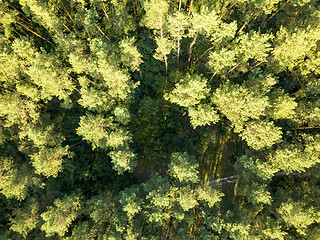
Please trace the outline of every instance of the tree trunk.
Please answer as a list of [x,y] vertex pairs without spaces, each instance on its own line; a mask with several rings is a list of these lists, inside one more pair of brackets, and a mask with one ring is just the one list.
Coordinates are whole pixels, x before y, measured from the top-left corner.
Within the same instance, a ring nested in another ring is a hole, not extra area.
[[179,66],[179,62],[180,48],[180,39],[178,36],[178,41],[177,54],[177,68]]
[[190,64],[192,52],[193,47],[196,41],[198,34],[196,34],[195,38],[193,40],[190,45],[189,52],[188,63]]

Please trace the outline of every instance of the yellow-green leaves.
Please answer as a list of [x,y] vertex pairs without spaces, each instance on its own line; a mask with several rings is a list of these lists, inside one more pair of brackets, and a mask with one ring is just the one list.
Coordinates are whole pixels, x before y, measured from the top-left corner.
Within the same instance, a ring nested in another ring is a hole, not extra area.
[[201,105],[201,104],[194,107],[189,107],[188,109],[188,113],[190,117],[190,121],[193,128],[195,128],[198,126],[202,126],[213,124],[219,121],[219,116],[217,112],[213,107],[208,104],[205,104]]
[[295,145],[284,145],[280,147],[270,154],[267,160],[272,165],[288,173],[293,171],[297,171],[302,172],[320,162],[319,155],[320,157],[320,146],[319,135],[314,136],[314,137],[304,134],[300,137],[303,137],[305,142],[304,146],[299,145],[293,146]]
[[193,193],[193,192],[190,187],[183,187],[178,190],[178,195],[179,197],[177,199],[178,202],[181,207],[185,212],[188,211],[193,208],[197,205],[198,205],[198,202],[195,197]]
[[39,222],[39,218],[40,218],[39,214],[40,208],[39,203],[34,200],[36,199],[32,199],[31,201],[26,202],[23,206],[23,207],[15,209],[13,212],[14,217],[10,219],[11,223],[11,225],[10,229],[21,234],[25,239],[28,234],[31,231],[35,228]]
[[196,188],[197,199],[203,201],[207,203],[207,204],[210,208],[214,206],[217,203],[219,203],[224,195],[223,193],[218,191],[217,189],[213,189],[212,187],[208,185],[203,185],[205,186],[199,186],[197,190]]
[[241,132],[240,136],[246,141],[249,146],[257,150],[261,149],[265,147],[270,147],[275,144],[281,142],[282,134],[281,128],[280,127],[276,127],[273,122],[259,121],[251,121],[246,124],[245,129]]
[[31,42],[28,38],[24,37],[22,38],[15,39],[15,40],[11,46],[11,47],[16,55],[17,54],[18,57],[24,60],[26,60],[27,63],[31,62],[34,58],[36,53],[36,50]]
[[202,100],[208,96],[209,90],[207,87],[207,80],[199,75],[187,75],[186,78],[181,80],[181,82],[177,83],[173,91],[165,96],[166,100],[168,100],[173,103],[175,103],[181,106],[187,107],[192,106],[198,104]]
[[226,83],[216,90],[213,96],[212,101],[218,108],[231,122],[235,129],[235,132],[239,132],[243,129],[243,124],[250,119],[259,119],[260,116],[264,114],[266,106],[269,106],[268,97],[261,93],[256,93],[251,91],[246,87],[228,83]]
[[90,110],[107,111],[109,110],[114,103],[114,102],[106,92],[101,90],[97,90],[93,87],[89,88],[82,87],[80,91],[81,93],[81,97],[78,101],[79,104],[86,108]]
[[270,99],[271,101],[271,106],[270,113],[271,117],[276,120],[281,119],[290,119],[294,117],[295,111],[294,111],[298,104],[293,100],[295,99],[291,97],[287,94],[284,94],[281,90],[279,94],[277,97],[275,93]]
[[239,59],[244,62],[246,62],[250,59],[253,59],[259,61],[265,61],[271,50],[272,50],[270,40],[274,37],[270,34],[261,34],[257,32],[253,31],[250,31],[250,32],[242,35],[237,38],[237,42],[240,44],[237,47]]
[[[318,28],[312,29],[311,28],[305,29],[298,29],[294,32],[289,31],[283,27],[278,31],[277,35],[275,47],[273,51],[274,57],[275,59],[282,68],[288,68],[291,72],[294,67],[301,65],[304,61],[306,57],[313,59],[316,57],[317,43],[320,37],[320,31]],[[308,72],[307,69],[303,70],[307,73],[313,69],[311,68]]]
[[144,2],[144,6],[146,13],[146,14],[142,22],[147,27],[151,29],[154,29],[158,31],[161,31],[166,20],[166,16],[169,9],[169,5],[168,5],[167,1],[163,0],[157,1],[159,0],[149,0]]
[[20,168],[17,168],[17,164],[15,164],[12,158],[2,157],[0,159],[0,192],[8,198],[15,198],[19,200],[23,200],[27,195],[27,192],[28,184],[31,180],[30,178],[28,181],[28,173],[30,173],[28,169],[25,165]]
[[56,199],[53,204],[53,206],[49,206],[46,212],[42,213],[41,216],[45,223],[41,226],[41,230],[45,232],[47,237],[53,236],[53,235],[57,234],[62,238],[68,230],[69,227],[78,215],[81,209],[81,204],[80,197],[73,194],[65,197],[62,199]]
[[123,145],[125,146],[121,146],[114,150],[109,153],[109,155],[113,164],[113,169],[119,173],[117,174],[121,174],[126,171],[132,172],[134,170],[136,163],[135,159],[136,155],[132,152],[128,146],[129,145]]
[[117,68],[111,65],[104,59],[100,59],[98,62],[98,71],[101,75],[103,79],[103,85],[108,89],[108,93],[111,97],[122,100],[125,100],[130,97],[131,91],[132,91],[134,87],[132,83],[130,81],[129,75],[124,71]]
[[199,176],[198,168],[199,166],[194,156],[190,155],[186,152],[182,153],[178,152],[176,152],[172,154],[171,158],[171,162],[169,165],[169,171],[168,169],[169,174],[175,178],[180,182],[186,182],[184,183],[192,182],[194,183],[199,181]]
[[155,37],[155,42],[156,40],[157,47],[155,51],[154,58],[161,61],[166,61],[167,55],[169,55],[171,52],[174,46],[173,41],[165,37]]
[[141,200],[139,199],[138,190],[139,189],[133,188],[129,189],[126,189],[126,190],[122,192],[119,203],[123,206],[123,209],[126,213],[130,221],[133,217],[133,216],[140,212],[141,208]]
[[111,118],[107,119],[105,118],[101,115],[97,115],[87,114],[86,116],[82,116],[80,119],[80,125],[78,129],[77,130],[77,134],[81,135],[86,140],[92,143],[93,150],[97,147],[105,148],[107,147],[106,142],[107,132],[106,128],[112,126],[112,120]]
[[134,44],[135,42],[135,38],[124,38],[120,43],[121,56],[121,60],[124,64],[124,65],[128,67],[133,71],[139,70],[139,67],[142,62],[142,56],[139,52],[137,48]]
[[55,10],[53,4],[42,1],[36,0],[19,0],[19,3],[25,8],[32,12],[33,16],[33,20],[40,24],[42,24],[47,28],[48,28],[50,32],[57,34],[61,33],[65,28],[66,27],[62,24],[65,20],[63,16],[61,20],[56,13],[55,15]]
[[207,67],[210,69],[214,70],[217,74],[225,73],[229,70],[234,66],[236,65],[236,52],[233,50],[229,50],[225,48],[222,48],[221,50],[210,52],[209,56],[209,60],[207,64]]
[[230,23],[226,23],[221,20],[214,9],[210,11],[208,8],[204,7],[200,9],[200,13],[193,13],[191,20],[190,19],[191,27],[187,30],[189,30],[189,35],[193,37],[198,34],[206,35],[213,44],[221,44],[225,40],[230,40],[235,35],[237,28],[237,23],[234,21]]
[[40,147],[39,151],[36,153],[30,156],[32,163],[32,164],[35,168],[35,172],[38,174],[42,174],[47,177],[57,177],[58,173],[63,170],[62,169],[62,164],[65,157],[70,156],[70,154],[68,151],[68,146],[65,147],[59,146],[51,148],[44,147]]
[[97,147],[107,150],[110,150],[109,155],[113,164],[113,168],[120,174],[126,171],[133,171],[135,164],[135,155],[130,149],[128,144],[131,142],[131,134],[124,128],[113,122],[113,118],[111,117],[107,119],[100,115],[96,115],[88,114],[80,118],[80,126],[77,130],[77,134],[83,136],[83,138],[91,143],[94,150]]
[[31,101],[15,94],[9,93],[5,93],[7,94],[0,95],[0,115],[4,117],[5,119],[4,124],[8,127],[14,125],[12,124],[25,125],[30,122],[36,122],[39,117],[39,105],[38,105]]
[[316,216],[315,209],[311,208],[308,208],[304,203],[300,202],[295,202],[291,200],[287,201],[289,202],[283,203],[282,203],[278,211],[281,216],[285,222],[288,226],[292,226],[296,228],[297,232],[301,234],[301,235],[305,235],[305,234],[307,227],[315,222],[319,222],[319,220],[316,220]]
[[[0,18],[1,30],[3,29],[4,33],[7,38],[11,37],[13,29],[13,27],[12,25],[16,22],[16,18],[17,12],[13,10],[9,11],[6,12],[1,9],[2,11],[0,14]],[[2,5],[1,7],[3,7]]]
[[184,37],[186,31],[189,25],[189,20],[187,15],[182,12],[176,12],[172,15],[169,15],[168,18],[168,31],[170,35],[173,39],[180,39],[183,37]]

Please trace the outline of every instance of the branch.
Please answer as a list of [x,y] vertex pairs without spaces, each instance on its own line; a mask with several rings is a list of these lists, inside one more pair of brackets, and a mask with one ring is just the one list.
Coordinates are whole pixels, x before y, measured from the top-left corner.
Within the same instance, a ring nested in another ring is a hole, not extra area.
[[55,1],[50,0],[50,2],[52,2],[55,7],[63,17],[64,14],[63,13],[54,2]]
[[[212,181],[208,181],[205,183],[210,184],[218,184],[231,183],[235,183],[240,175],[233,175],[228,177],[222,178]],[[273,177],[286,176],[295,175],[299,175],[303,173],[303,172],[294,171],[290,173],[287,174],[286,172],[282,171],[274,174]]]
[[[250,15],[249,20],[246,21],[238,31],[235,36],[239,35],[239,34],[247,25],[250,21],[250,19],[253,15],[252,13],[251,16]],[[257,17],[256,15],[252,21],[253,22]]]
[[74,20],[69,13],[66,8],[62,1],[63,0],[60,0],[61,3],[68,15],[70,19],[74,22]]
[[78,90],[75,86],[74,90],[75,90],[80,94],[81,94],[80,90]]
[[26,17],[27,16],[22,13],[24,12],[22,12],[13,6],[6,0],[4,0],[5,2],[15,10],[21,14],[30,22],[32,21]]
[[103,2],[100,2],[100,4],[108,20],[109,20],[109,17],[106,11],[106,9]]
[[291,1],[289,0],[287,0],[275,13],[270,16],[267,20],[268,21],[274,17],[281,9],[282,8],[289,2]]
[[17,21],[17,25],[18,24],[26,29],[35,35],[39,37],[52,45],[55,46],[54,44],[40,35],[27,27],[21,23]]
[[204,56],[207,52],[215,48],[215,45],[213,46],[208,49],[200,56],[192,63],[196,64],[199,60],[200,58]]
[[188,11],[188,17],[190,15],[191,11],[191,10],[193,3],[194,0],[191,0]]
[[235,2],[235,0],[232,2],[232,3],[226,10],[219,18],[220,19],[222,19],[227,12],[234,6]]
[[255,68],[264,63],[267,63],[263,61],[262,61],[258,63],[249,69],[244,73],[246,73],[250,71]]
[[190,45],[189,52],[188,63],[190,64],[192,52],[193,45],[195,44],[198,34],[197,33],[191,44]]
[[85,25],[80,13],[79,12],[76,6],[76,4],[73,6],[75,6],[77,13],[79,16],[82,24],[85,30],[88,34],[91,39],[91,36]]
[[240,65],[241,61],[239,61],[234,67],[227,72],[227,74],[229,74],[233,71]]
[[295,130],[299,130],[310,129],[319,129],[320,127],[320,126],[315,126],[317,127],[305,127],[295,128]]
[[217,70],[216,70],[211,77],[209,81],[209,84],[213,78],[217,73]]
[[110,40],[101,29],[95,22],[94,24],[102,34],[107,40]]

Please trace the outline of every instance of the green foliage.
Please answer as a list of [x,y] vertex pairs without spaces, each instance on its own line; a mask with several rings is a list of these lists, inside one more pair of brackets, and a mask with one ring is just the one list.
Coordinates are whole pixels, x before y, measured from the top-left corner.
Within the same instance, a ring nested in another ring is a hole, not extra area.
[[7,239],[203,239],[319,239],[320,204],[319,200],[320,126],[320,41],[320,6],[318,0],[230,0],[220,1],[156,0],[134,1],[130,0],[88,1],[7,0],[0,2],[0,238]]
[[228,81],[226,84],[224,84],[217,89],[216,90],[212,98],[212,101],[218,108],[231,122],[234,128],[234,132],[239,132],[244,128],[244,123],[250,119],[259,119],[260,115],[264,115],[265,109],[269,106],[268,97],[261,93],[251,91],[247,88],[243,86],[233,84],[232,86]]
[[106,137],[108,134],[106,128],[112,126],[112,118],[107,119],[105,118],[101,115],[96,115],[88,114],[85,116],[81,116],[79,125],[80,125],[78,129],[77,130],[77,134],[78,134],[83,136],[85,140],[89,141],[92,145],[93,149],[97,148],[95,147],[107,148],[107,141]]
[[[277,32],[277,39],[275,47],[273,52],[275,59],[283,69],[287,68],[291,71],[294,67],[298,67],[304,60],[307,56],[313,58],[313,55],[316,51],[318,38],[319,40],[320,33],[319,29],[310,29],[312,28],[304,29],[297,29],[293,32],[289,31],[283,27]],[[305,73],[311,72],[309,71],[313,69],[305,69]]]
[[31,182],[33,176],[29,178],[30,171],[27,165],[21,165],[18,169],[17,165],[11,157],[1,157],[0,166],[1,166],[0,171],[0,189],[2,194],[9,198],[15,198],[19,200],[25,199],[27,195],[28,186]]
[[157,48],[155,54],[153,55],[155,59],[162,61],[167,61],[167,54],[168,56],[171,52],[173,48],[173,44],[172,40],[169,39],[164,37],[157,37],[156,36],[155,41],[157,45]]
[[66,157],[71,155],[68,151],[68,146],[64,147],[58,146],[59,147],[49,148],[41,147],[38,152],[32,155],[30,155],[30,158],[35,169],[35,173],[40,174],[42,174],[47,177],[57,177],[58,173],[62,170],[62,164],[65,156]]
[[299,202],[290,202],[292,201],[281,204],[281,205],[278,211],[281,216],[287,225],[295,227],[298,233],[305,235],[305,232],[308,225],[310,225],[315,222],[319,222],[319,219],[313,208],[305,208],[303,203]]
[[209,90],[206,85],[207,84],[207,80],[199,75],[188,75],[178,83],[175,86],[174,90],[170,93],[165,96],[165,99],[171,102],[179,105],[185,107],[189,107],[198,104],[202,100],[206,98],[209,93]]
[[223,22],[214,9],[210,11],[208,7],[202,7],[199,13],[197,12],[193,13],[191,21],[192,25],[189,32],[192,36],[196,34],[202,34],[206,35],[213,44],[220,44],[224,41],[227,41],[233,38],[236,32],[237,26],[236,20],[229,23]]
[[69,195],[71,196],[66,196],[62,199],[57,199],[54,201],[53,206],[49,206],[47,211],[41,214],[42,219],[46,222],[41,226],[41,230],[45,232],[47,237],[57,234],[62,237],[64,236],[72,222],[76,219],[81,209],[81,204],[80,197],[75,195]]
[[284,146],[280,147],[269,155],[268,161],[273,165],[284,171],[288,172],[295,171],[302,171],[313,166],[319,162],[318,156],[320,155],[319,144],[319,136],[311,137],[306,135],[302,135],[303,138],[305,138],[305,145],[296,145]]
[[10,219],[11,223],[11,225],[10,229],[20,234],[25,238],[28,234],[31,231],[35,228],[39,222],[39,212],[40,208],[38,203],[34,201],[36,200],[32,198],[32,200],[26,203],[23,208],[19,208],[15,209],[13,214],[14,218]]
[[169,5],[168,5],[167,1],[163,0],[159,1],[149,0],[151,1],[145,1],[144,4],[144,8],[146,12],[146,13],[142,22],[147,27],[151,29],[160,30],[162,30],[164,23],[165,23],[166,15],[169,9]]
[[11,93],[6,93],[0,96],[0,100],[2,104],[0,106],[0,114],[5,117],[5,122],[4,126],[9,127],[15,124],[21,125],[25,125],[29,122],[34,122],[38,120],[39,116],[39,106],[27,99],[24,99],[21,97]]
[[197,199],[200,200],[204,201],[207,203],[210,208],[221,201],[224,194],[216,189],[213,189],[211,186],[207,185],[199,187],[196,191],[197,191]]
[[188,211],[193,208],[197,205],[198,205],[198,203],[193,193],[189,187],[184,187],[180,189],[179,190],[179,195],[178,200],[179,204],[184,211]]
[[188,24],[188,19],[186,15],[184,13],[180,12],[175,12],[172,16],[168,16],[168,31],[171,37],[175,39],[181,39],[184,35],[189,23]]
[[129,220],[133,218],[133,216],[137,214],[141,209],[140,205],[141,203],[140,199],[138,195],[138,189],[133,188],[131,189],[127,189],[124,191],[122,193],[119,201],[122,206],[123,211],[126,212],[127,216],[128,216]]
[[135,40],[134,38],[128,39],[129,38],[122,40],[120,43],[120,47],[122,55],[122,57],[121,59],[124,64],[125,65],[129,67],[132,71],[138,70],[139,69],[139,65],[143,62],[141,58],[142,58],[142,56],[139,52],[137,48],[134,44]]
[[275,144],[281,142],[282,134],[281,128],[274,126],[273,122],[267,122],[263,121],[259,122],[255,121],[251,121],[246,124],[245,129],[241,132],[240,136],[245,140],[249,146],[257,150],[258,150],[265,147],[270,147]]
[[254,183],[255,184],[244,186],[244,188],[242,194],[246,195],[249,203],[256,204],[265,204],[270,205],[271,203],[272,198],[270,192],[265,188],[268,186],[260,184]]
[[253,31],[250,31],[249,33],[241,35],[236,42],[240,45],[238,47],[237,45],[238,56],[241,60],[242,61],[246,62],[250,59],[254,59],[258,61],[265,61],[268,56],[269,51],[272,50],[270,41],[273,37],[272,35],[268,34],[261,34],[257,32]]
[[270,114],[272,118],[276,120],[281,119],[292,119],[295,113],[294,109],[297,107],[297,103],[293,100],[295,99],[291,97],[287,94],[284,94],[281,90],[279,93],[275,93],[271,98],[271,109]]
[[126,146],[122,146],[124,147],[120,147],[115,150],[110,152],[109,155],[111,157],[111,161],[114,165],[113,168],[120,174],[126,171],[132,172],[133,171],[136,164],[135,157],[137,156]]
[[154,99],[150,97],[147,96],[142,99],[139,105],[139,107],[143,115],[147,117],[151,117],[151,116],[155,115],[158,109],[159,104],[159,100],[158,99]]
[[228,70],[233,66],[236,65],[236,52],[232,50],[229,50],[225,48],[223,48],[218,51],[210,52],[209,56],[209,60],[207,64],[207,66],[208,68],[213,70],[219,74],[224,73]]
[[186,152],[182,153],[176,152],[171,155],[171,162],[169,165],[169,171],[168,169],[169,174],[175,178],[180,182],[194,182],[192,183],[198,182],[199,178],[198,175],[198,171],[197,169],[199,166],[194,156],[190,155]]
[[214,124],[215,123],[219,121],[219,116],[216,110],[211,106],[207,104],[201,105],[201,104],[194,107],[192,107],[188,108],[188,113],[190,117],[190,121],[193,128],[197,128],[195,127],[200,126],[208,125],[212,123]]

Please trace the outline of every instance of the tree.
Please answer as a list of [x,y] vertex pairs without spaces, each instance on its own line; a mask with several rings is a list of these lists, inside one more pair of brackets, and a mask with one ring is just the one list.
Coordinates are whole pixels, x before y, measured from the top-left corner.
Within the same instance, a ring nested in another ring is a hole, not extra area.
[[4,0],[0,4],[0,239],[177,239],[299,239],[314,240],[319,238],[320,204],[319,195],[320,129],[320,67],[319,40],[320,6],[318,0],[226,0],[222,1],[166,0],[61,1],[57,0]]
[[39,215],[40,207],[38,203],[37,203],[35,199],[31,199],[26,204],[25,203],[23,208],[18,208],[14,210],[13,218],[10,219],[11,223],[11,225],[10,229],[20,234],[25,238],[28,234],[31,231],[36,228],[38,223],[39,223]]
[[269,106],[268,97],[263,94],[265,93],[257,93],[253,92],[249,89],[244,86],[234,85],[227,82],[217,89],[216,90],[212,98],[212,101],[218,108],[231,122],[235,132],[239,132],[243,129],[245,122],[251,119],[259,119],[261,115],[264,115],[265,109]]
[[168,29],[170,36],[176,40],[177,42],[177,66],[179,65],[180,49],[181,48],[180,45],[181,39],[186,36],[185,33],[186,30],[188,26],[189,25],[187,16],[184,13],[180,12],[175,12],[172,16],[168,16]]
[[155,39],[158,47],[156,50],[155,58],[165,62],[166,74],[168,70],[167,55],[171,53],[172,47],[169,40],[166,36],[165,25],[168,12],[169,8],[168,2],[164,0],[158,1],[151,0],[144,2],[144,8],[146,13],[142,21],[142,24],[150,29],[153,29],[156,37]]
[[50,148],[41,147],[38,152],[32,155],[30,155],[30,158],[37,174],[42,174],[47,177],[56,177],[61,170],[62,172],[62,164],[64,159],[63,158],[70,155],[71,154],[67,151],[69,146],[64,147],[58,146],[60,147]]
[[201,104],[194,107],[189,107],[188,109],[188,113],[190,117],[190,121],[193,128],[197,128],[195,127],[200,126],[208,125],[212,123],[214,124],[215,123],[219,121],[219,116],[216,110],[211,106],[207,104],[203,104],[202,106]]
[[66,196],[62,199],[56,199],[53,204],[53,206],[49,206],[47,211],[41,214],[42,219],[46,222],[41,226],[41,230],[45,231],[47,237],[57,234],[62,237],[67,232],[68,228],[71,224],[76,218],[78,216],[81,209],[81,204],[80,197],[75,195],[69,195],[71,196]]
[[187,153],[186,152],[182,153],[177,152],[172,154],[171,159],[172,157],[171,162],[169,166],[169,170],[170,175],[177,179],[178,179],[179,182],[197,182],[199,179],[197,170],[198,166],[195,157],[191,156]]
[[186,107],[192,106],[198,104],[202,100],[206,98],[209,93],[209,90],[206,85],[207,84],[207,80],[199,75],[188,75],[178,83],[175,86],[175,87],[172,92],[166,95],[165,94],[165,99],[171,101],[169,102],[175,103],[181,106]]
[[268,122],[260,121],[262,122],[251,121],[253,122],[246,123],[245,129],[241,132],[240,136],[246,141],[248,145],[257,150],[258,150],[265,147],[270,147],[275,144],[281,142],[282,134],[281,128],[274,126],[273,122]]
[[16,198],[20,200],[24,199],[27,195],[28,187],[31,182],[31,179],[28,179],[29,168],[25,165],[20,166],[20,169],[17,168],[12,158],[4,157],[5,158],[2,157],[1,161],[0,184],[1,193],[5,195],[6,197],[11,198]]
[[107,148],[107,141],[106,137],[108,133],[106,129],[107,127],[111,127],[112,125],[112,118],[107,119],[105,118],[101,115],[95,115],[89,114],[80,118],[80,125],[77,131],[78,134],[83,136],[85,140],[89,141],[92,145],[93,149],[97,148],[95,147]]

